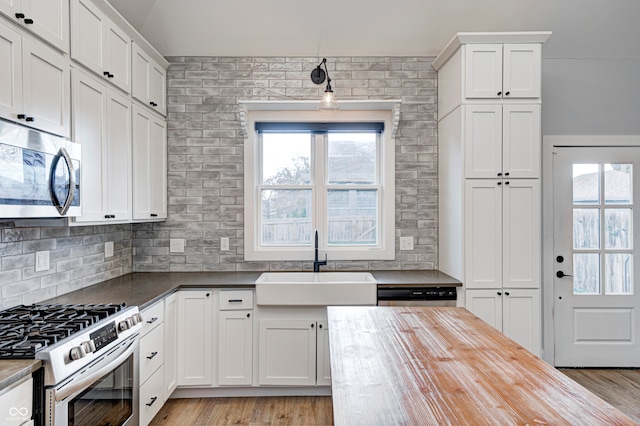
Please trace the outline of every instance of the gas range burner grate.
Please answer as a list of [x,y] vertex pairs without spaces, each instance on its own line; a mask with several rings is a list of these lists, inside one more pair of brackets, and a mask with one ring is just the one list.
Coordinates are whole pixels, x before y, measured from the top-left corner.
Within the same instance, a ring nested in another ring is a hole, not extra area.
[[0,359],[34,358],[36,352],[61,340],[125,308],[127,304],[56,304],[20,305],[0,312]]

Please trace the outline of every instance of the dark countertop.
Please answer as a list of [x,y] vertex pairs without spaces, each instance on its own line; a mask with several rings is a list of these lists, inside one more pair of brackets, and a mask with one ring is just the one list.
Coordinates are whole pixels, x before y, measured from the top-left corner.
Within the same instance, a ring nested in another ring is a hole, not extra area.
[[41,361],[32,359],[8,359],[0,361],[0,390],[5,388],[15,383],[24,377],[29,375],[41,367]]
[[[120,303],[124,302],[131,306],[138,306],[141,310],[181,288],[214,288],[253,287],[262,272],[147,272],[128,274],[79,290],[48,300],[47,303]],[[436,286],[449,285],[461,286],[459,281],[439,271],[431,270],[422,271],[371,271],[379,286],[384,287],[420,285],[432,285]]]

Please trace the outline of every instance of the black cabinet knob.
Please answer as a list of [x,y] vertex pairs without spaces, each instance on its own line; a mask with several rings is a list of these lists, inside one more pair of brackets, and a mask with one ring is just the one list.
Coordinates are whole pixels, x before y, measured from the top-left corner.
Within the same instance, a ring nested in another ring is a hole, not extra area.
[[250,318],[251,314],[249,313],[247,313],[246,317],[247,315],[247,318]]
[[498,187],[499,186],[502,185],[502,182],[497,182]]
[[26,115],[24,114],[18,114],[17,117],[18,119],[22,120],[26,119]]
[[312,322],[311,327],[312,328],[314,328],[314,324]]
[[32,24],[35,22],[31,19],[24,19],[24,23],[27,24]]
[[507,172],[503,175],[508,176],[509,176],[509,174],[511,173]]
[[508,296],[511,294],[509,292],[505,292],[505,295]]
[[509,181],[508,181],[504,183],[506,184],[504,185],[509,185]]
[[15,16],[17,19],[24,19],[25,17],[26,16],[22,13],[16,13]]
[[209,297],[210,295],[210,293],[206,293],[206,297]]
[[318,326],[321,330],[323,328],[322,324],[319,324]]
[[500,90],[497,94],[497,96],[501,96],[502,94],[502,93]]
[[505,94],[505,96],[509,96],[510,94],[510,93],[508,90]]
[[25,121],[26,120],[28,122],[33,122],[35,121],[34,117],[26,117]]
[[497,176],[500,176],[498,177],[502,176],[502,173],[497,173]]
[[497,295],[501,296],[502,294],[502,292],[497,292]]

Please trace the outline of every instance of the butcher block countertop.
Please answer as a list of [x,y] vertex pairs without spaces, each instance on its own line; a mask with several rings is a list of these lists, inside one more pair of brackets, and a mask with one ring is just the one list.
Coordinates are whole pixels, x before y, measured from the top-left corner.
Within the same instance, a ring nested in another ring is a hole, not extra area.
[[328,307],[333,408],[335,425],[543,425],[636,425],[633,420],[561,373],[465,309],[461,308],[385,307]]

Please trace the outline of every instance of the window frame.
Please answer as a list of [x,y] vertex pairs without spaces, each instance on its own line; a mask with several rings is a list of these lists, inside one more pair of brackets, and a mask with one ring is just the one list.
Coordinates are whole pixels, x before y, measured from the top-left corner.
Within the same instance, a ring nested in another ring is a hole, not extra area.
[[[384,132],[377,138],[378,192],[378,213],[379,241],[376,246],[344,246],[328,245],[326,232],[327,216],[327,188],[333,188],[326,180],[326,160],[328,143],[316,144],[312,141],[312,156],[317,158],[311,163],[312,183],[312,195],[317,210],[316,197],[323,197],[321,203],[325,208],[319,212],[314,211],[312,216],[319,233],[319,255],[323,260],[326,253],[329,260],[395,260],[395,132],[397,116],[390,107],[385,109],[324,111],[310,110],[251,110],[246,113],[245,126],[244,208],[244,257],[246,261],[314,261],[314,248],[313,241],[308,245],[282,246],[261,246],[260,232],[261,172],[259,138],[255,128],[255,122],[307,123],[320,122],[338,123],[343,122],[384,122]],[[318,182],[316,167],[324,167],[324,178],[322,182]],[[351,185],[342,185],[339,189],[351,188]]]

